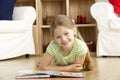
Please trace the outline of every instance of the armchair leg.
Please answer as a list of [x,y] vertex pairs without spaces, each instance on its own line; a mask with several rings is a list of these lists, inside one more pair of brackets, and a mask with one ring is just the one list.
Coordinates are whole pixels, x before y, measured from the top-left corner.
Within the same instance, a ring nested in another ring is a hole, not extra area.
[[107,58],[107,56],[103,56],[101,57]]
[[26,59],[27,58],[30,58],[30,54],[25,54]]

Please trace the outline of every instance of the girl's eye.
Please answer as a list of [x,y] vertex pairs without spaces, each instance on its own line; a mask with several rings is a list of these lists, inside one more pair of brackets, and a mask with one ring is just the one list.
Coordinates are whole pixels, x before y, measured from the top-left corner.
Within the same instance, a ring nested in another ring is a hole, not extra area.
[[56,37],[57,39],[61,37],[59,36]]
[[68,35],[70,33],[66,32],[65,35]]

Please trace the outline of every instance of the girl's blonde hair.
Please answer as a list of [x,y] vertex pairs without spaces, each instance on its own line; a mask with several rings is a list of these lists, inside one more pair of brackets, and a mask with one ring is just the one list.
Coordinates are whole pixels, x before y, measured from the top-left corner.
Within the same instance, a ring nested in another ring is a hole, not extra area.
[[[64,26],[71,29],[76,28],[77,32],[78,33],[74,36],[76,37],[83,41],[84,41],[84,40],[78,31],[76,26],[75,25],[74,21],[67,16],[65,15],[57,15],[53,20],[51,23],[50,27],[51,35],[53,36],[54,35],[54,31],[57,26]],[[87,52],[85,60],[83,66],[83,70],[89,71],[93,69],[92,61],[89,50],[87,51],[89,52]]]

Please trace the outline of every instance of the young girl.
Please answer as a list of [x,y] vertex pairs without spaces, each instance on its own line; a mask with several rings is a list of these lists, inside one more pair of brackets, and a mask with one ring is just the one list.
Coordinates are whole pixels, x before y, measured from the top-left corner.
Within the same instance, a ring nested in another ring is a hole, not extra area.
[[[84,70],[92,70],[93,68],[91,62],[91,58],[89,53],[88,48],[86,44],[83,40],[81,36],[77,36],[79,35],[77,31],[77,28],[72,20],[68,17],[64,15],[60,15],[56,16],[52,22],[50,28],[51,26],[51,34],[53,37],[53,39],[48,46],[45,53],[42,58],[39,65],[39,69],[44,70],[52,70],[59,71],[76,72]],[[76,38],[79,37],[80,39]]]

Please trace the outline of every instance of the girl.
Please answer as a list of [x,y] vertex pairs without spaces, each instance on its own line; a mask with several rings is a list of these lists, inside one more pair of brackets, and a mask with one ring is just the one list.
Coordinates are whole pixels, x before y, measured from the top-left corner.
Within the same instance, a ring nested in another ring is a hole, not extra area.
[[[53,37],[53,39],[48,46],[44,55],[43,56],[39,65],[39,69],[44,70],[48,70],[63,71],[72,72],[76,72],[84,70],[92,70],[93,68],[91,62],[91,58],[89,53],[88,48],[86,44],[83,40],[81,36],[78,36],[77,28],[72,20],[68,17],[64,15],[59,15],[55,17],[50,26],[51,30],[51,34]],[[80,39],[76,38],[79,37]]]

